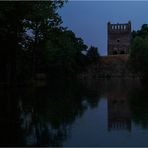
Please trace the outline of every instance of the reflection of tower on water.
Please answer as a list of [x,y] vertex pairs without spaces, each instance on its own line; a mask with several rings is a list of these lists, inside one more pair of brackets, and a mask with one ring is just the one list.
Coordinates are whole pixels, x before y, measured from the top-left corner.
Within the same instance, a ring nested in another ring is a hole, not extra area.
[[124,94],[122,92],[120,95],[116,94],[117,95],[111,94],[110,97],[108,99],[108,129],[109,131],[114,130],[119,130],[123,129],[126,130],[131,131],[131,115],[128,104],[128,101],[125,96],[119,96]]

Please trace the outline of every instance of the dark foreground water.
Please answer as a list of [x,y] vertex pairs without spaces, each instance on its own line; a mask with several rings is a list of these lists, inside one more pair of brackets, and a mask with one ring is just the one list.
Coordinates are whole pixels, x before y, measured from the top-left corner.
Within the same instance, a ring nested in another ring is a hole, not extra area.
[[19,87],[11,89],[0,87],[0,96],[1,100],[0,105],[0,146],[69,146],[67,147],[76,146],[101,146],[148,146],[148,87],[142,85],[136,80],[127,80],[116,79],[112,80],[84,80],[81,83],[76,81],[63,82],[53,83],[46,87]]

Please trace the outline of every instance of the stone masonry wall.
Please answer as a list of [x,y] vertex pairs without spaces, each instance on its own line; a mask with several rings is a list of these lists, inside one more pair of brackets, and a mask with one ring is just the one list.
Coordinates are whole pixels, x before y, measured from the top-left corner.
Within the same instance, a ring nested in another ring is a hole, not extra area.
[[125,78],[136,77],[136,75],[135,75],[129,70],[128,61],[128,55],[111,55],[109,56],[104,56],[100,58],[100,63],[98,60],[98,63],[90,65],[91,66],[88,66],[87,70],[79,75],[82,78],[114,78],[118,77]]

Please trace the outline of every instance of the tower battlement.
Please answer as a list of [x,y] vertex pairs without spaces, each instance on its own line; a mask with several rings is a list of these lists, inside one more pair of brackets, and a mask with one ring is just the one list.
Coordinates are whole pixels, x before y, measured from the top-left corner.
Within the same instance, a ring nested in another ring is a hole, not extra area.
[[129,51],[131,40],[131,23],[130,21],[127,23],[122,24],[116,23],[118,24],[110,24],[112,23],[108,22],[108,55],[126,54],[130,53],[129,52]]

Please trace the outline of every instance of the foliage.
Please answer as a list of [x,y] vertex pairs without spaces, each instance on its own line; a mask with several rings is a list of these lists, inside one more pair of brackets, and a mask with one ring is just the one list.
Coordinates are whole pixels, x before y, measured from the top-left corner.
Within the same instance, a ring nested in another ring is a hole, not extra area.
[[[28,14],[24,20],[23,19],[24,25],[24,27],[26,31],[25,33],[24,36],[24,40],[22,43],[22,48],[26,49],[30,52],[28,52],[28,56],[31,57],[30,60],[30,66],[31,64],[30,71],[33,76],[34,76],[36,72],[40,71],[45,72],[42,70],[46,68],[45,67],[43,64],[44,64],[41,58],[43,58],[41,56],[44,49],[44,45],[46,41],[52,37],[50,32],[55,28],[59,28],[62,22],[61,18],[57,12],[57,9],[63,6],[64,2],[65,1],[52,1],[48,2],[37,2],[25,3],[28,4],[30,8]],[[27,31],[31,31],[31,35],[30,33],[29,35]],[[20,66],[23,67],[23,65]],[[41,64],[42,66],[42,67],[40,66]],[[30,35],[31,37],[28,36]]]
[[140,30],[136,32],[134,32],[133,37],[133,38],[130,54],[130,61],[129,61],[131,66],[133,70],[141,76],[141,78],[147,79],[148,77],[148,66],[147,68],[148,60],[148,29],[147,25],[143,25],[141,29],[142,30]]
[[91,46],[88,50],[87,54],[88,60],[89,58],[90,63],[94,63],[99,59],[99,55],[97,47]]
[[[9,76],[8,76],[10,80],[14,82],[17,76],[24,76],[24,71],[27,70],[27,73],[31,73],[31,65],[36,62],[35,59],[35,53],[40,42],[42,40],[46,37],[50,29],[54,27],[59,26],[62,22],[61,17],[58,15],[57,10],[58,8],[63,6],[64,2],[65,1],[58,1],[36,2],[23,2],[19,1],[21,2],[1,2],[0,9],[0,22],[1,20],[0,29],[0,36],[1,40],[0,42],[2,47],[6,47],[5,48],[1,50],[1,54],[0,59],[1,67],[0,71],[2,72],[7,70],[4,69],[8,69]],[[31,36],[27,34],[29,30],[33,31]],[[4,75],[6,75],[5,72]]]
[[86,49],[88,47],[82,42],[84,41],[80,38],[75,37],[75,35],[72,31],[68,30],[63,30],[56,28],[52,30],[51,34],[52,38],[48,40],[46,44],[44,56],[42,56],[46,58],[46,63],[47,63],[49,68],[48,69],[53,72],[57,72],[66,76],[66,74],[76,72],[79,68],[80,63],[79,62],[79,58],[81,55],[81,51]]
[[1,46],[5,47],[1,53],[1,68],[3,64],[4,66],[0,70],[2,72],[8,70],[8,77],[12,84],[18,80],[23,80],[33,78],[38,73],[48,73],[48,75],[56,77],[74,75],[85,67],[89,59],[93,62],[98,55],[97,48],[91,47],[88,52],[88,58],[80,52],[86,50],[87,46],[86,46],[81,38],[76,37],[74,33],[70,30],[61,26],[62,22],[61,16],[58,14],[57,10],[63,6],[65,1],[59,0],[53,1],[47,1],[25,2],[21,1],[17,2],[1,2],[0,9],[0,19],[1,23],[0,26],[0,30]]
[[141,29],[137,31],[133,31],[132,34],[133,39],[138,36],[144,39],[145,38],[148,36],[148,24],[143,24],[141,27]]

